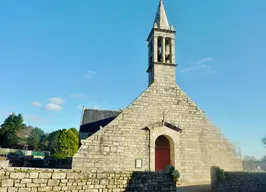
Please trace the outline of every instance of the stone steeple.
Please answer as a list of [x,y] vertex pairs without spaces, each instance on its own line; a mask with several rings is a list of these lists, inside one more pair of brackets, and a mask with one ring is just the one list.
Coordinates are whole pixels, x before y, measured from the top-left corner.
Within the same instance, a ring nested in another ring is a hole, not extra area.
[[164,8],[163,1],[164,0],[160,0],[159,6],[157,11],[153,27],[155,28],[164,29],[168,29],[168,30],[170,29],[166,13]]
[[157,82],[163,86],[171,86],[176,85],[175,78],[175,66],[176,68],[175,59],[175,33],[174,26],[170,27],[164,7],[162,0],[160,0],[153,27],[147,39],[148,42],[149,52],[148,58],[149,56],[148,68],[147,72],[149,73],[149,84],[150,86],[153,82]]

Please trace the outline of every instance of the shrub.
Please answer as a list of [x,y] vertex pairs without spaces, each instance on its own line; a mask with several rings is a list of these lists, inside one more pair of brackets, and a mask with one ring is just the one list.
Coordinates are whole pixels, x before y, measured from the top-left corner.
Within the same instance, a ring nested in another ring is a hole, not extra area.
[[164,170],[164,173],[171,174],[172,174],[172,173],[175,169],[175,167],[171,165],[167,165]]
[[178,170],[174,170],[172,173],[172,174],[173,179],[176,183],[180,177],[180,174]]
[[213,166],[212,168],[214,171],[215,176],[218,180],[223,181],[225,179],[225,175],[224,170],[217,166]]
[[172,177],[175,182],[177,182],[180,177],[180,175],[179,171],[175,169],[175,167],[171,165],[167,165],[164,170],[165,171],[163,172],[168,174]]
[[51,156],[54,158],[59,159],[64,159],[68,157],[73,157],[74,155],[78,150],[78,139],[76,135],[70,130],[59,130],[61,131],[57,131],[54,137],[53,141],[52,152]]

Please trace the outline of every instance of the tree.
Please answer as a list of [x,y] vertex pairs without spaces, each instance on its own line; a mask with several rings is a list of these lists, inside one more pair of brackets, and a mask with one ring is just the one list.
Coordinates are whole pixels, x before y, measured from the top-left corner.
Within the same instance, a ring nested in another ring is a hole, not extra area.
[[48,142],[48,135],[44,133],[45,132],[41,129],[36,127],[36,129],[35,127],[31,133],[30,137],[28,139],[28,145],[31,149],[36,150],[42,149],[43,150],[47,150]]
[[17,138],[18,136],[17,144],[19,148],[23,148],[24,146],[28,145],[28,142],[30,135],[31,137],[32,131],[35,129],[31,126],[27,126],[26,124],[23,124],[21,129],[19,129],[16,133]]
[[21,129],[23,125],[23,118],[21,114],[15,115],[17,114],[13,113],[6,118],[4,122],[1,126],[0,133],[0,145],[4,147],[7,147],[12,148],[17,147],[18,139],[17,134],[16,136],[17,131]]
[[261,158],[261,162],[266,162],[266,156],[264,156]]
[[75,128],[70,128],[69,130],[72,131],[79,139],[79,131]]
[[26,124],[22,124],[21,128],[16,132],[16,135],[21,138],[28,138],[31,134],[34,128],[31,126],[27,126]]
[[266,148],[266,137],[265,137],[261,139],[263,140],[262,141]]
[[39,144],[39,149],[42,150],[50,150],[48,148],[49,142],[48,137],[49,139],[49,134],[45,134],[41,136]]
[[[265,137],[263,139],[262,137],[262,142],[264,145],[266,149],[266,137]],[[261,161],[264,162],[266,162],[266,156],[262,157]]]
[[45,135],[44,131],[39,128],[34,128],[32,132],[31,133],[30,137],[28,139],[28,145],[31,149],[35,150],[38,150],[39,149],[40,141],[42,136]]
[[258,166],[258,162],[259,162],[257,158],[253,156],[247,156],[247,155],[243,157],[243,166],[244,170],[255,170]]
[[48,140],[48,144],[47,148],[49,151],[53,151],[55,149],[53,149],[55,145],[55,141],[59,134],[60,134],[61,130],[56,130],[58,131],[55,131],[49,134],[47,140]]
[[245,155],[243,158],[244,161],[257,161],[256,157],[252,156]]
[[78,139],[76,135],[70,130],[66,130],[64,129],[65,130],[60,130],[55,133],[54,136],[54,141],[52,145],[52,150],[51,152],[53,157],[60,159],[64,159],[68,157],[71,157],[77,152],[78,148]]

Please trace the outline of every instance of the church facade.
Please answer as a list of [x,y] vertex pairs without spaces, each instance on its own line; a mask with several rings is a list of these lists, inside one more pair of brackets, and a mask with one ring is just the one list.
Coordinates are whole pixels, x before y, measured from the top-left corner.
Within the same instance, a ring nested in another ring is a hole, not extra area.
[[203,111],[180,89],[176,83],[175,39],[175,32],[174,27],[169,25],[162,0],[160,1],[153,27],[147,39],[148,44],[149,60],[147,72],[148,74],[148,88],[126,108],[120,111],[106,111],[87,109],[83,110],[82,120],[80,129],[81,145],[78,151],[73,158],[73,169],[103,170],[122,171],[161,171],[165,166],[170,164],[176,167],[180,171],[182,180],[190,182],[197,181],[210,181],[210,167],[215,165],[219,166],[228,171],[235,171],[242,170],[242,165],[241,161],[234,152],[234,148],[218,129],[209,121]]

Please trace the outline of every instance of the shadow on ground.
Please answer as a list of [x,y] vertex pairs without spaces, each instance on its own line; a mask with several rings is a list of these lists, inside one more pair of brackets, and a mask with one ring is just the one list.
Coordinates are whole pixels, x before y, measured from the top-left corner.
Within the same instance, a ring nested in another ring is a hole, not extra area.
[[211,186],[208,184],[204,184],[200,185],[195,185],[185,186],[181,186],[177,187],[177,188],[176,192],[211,192]]

